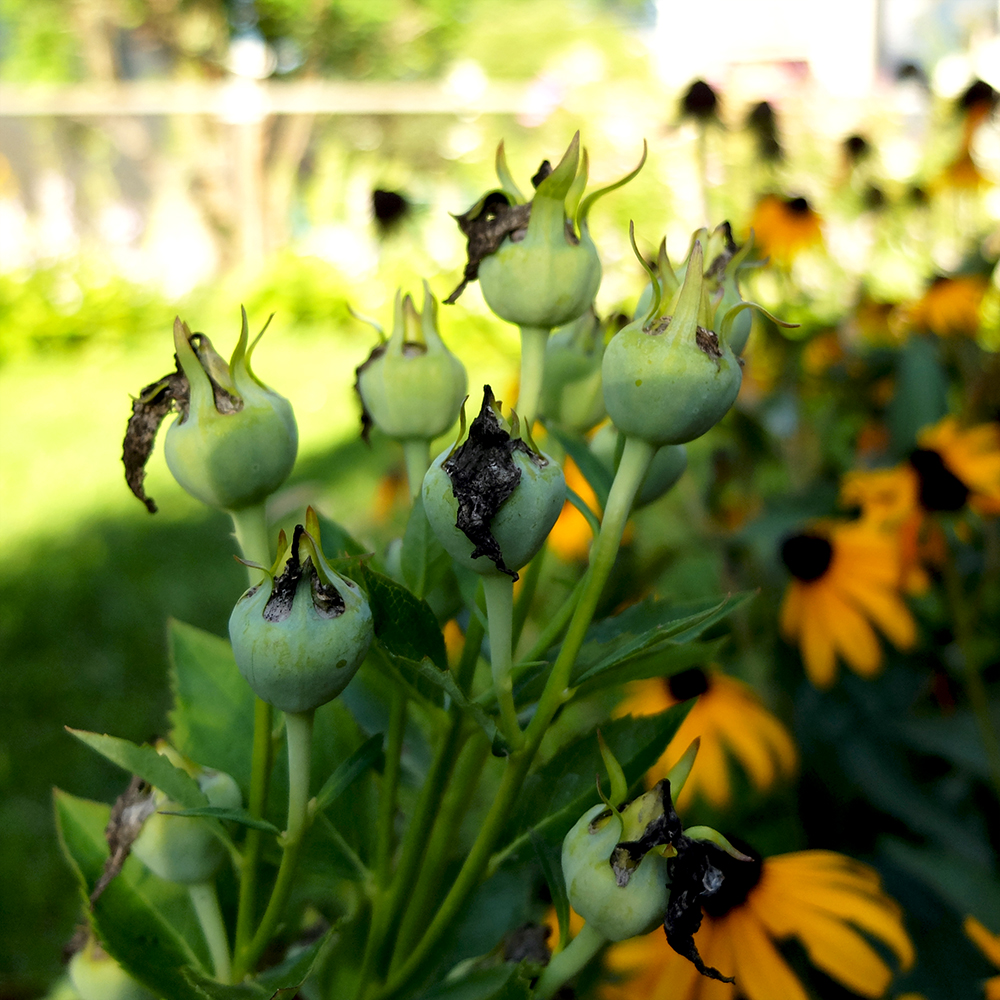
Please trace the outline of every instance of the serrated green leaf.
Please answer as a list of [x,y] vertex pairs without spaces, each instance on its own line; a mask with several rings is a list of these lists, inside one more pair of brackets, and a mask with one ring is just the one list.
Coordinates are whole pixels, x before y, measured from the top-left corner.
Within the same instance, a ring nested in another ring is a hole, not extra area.
[[176,620],[170,620],[168,631],[170,662],[170,681],[175,703],[169,714],[171,743],[182,753],[198,763],[228,773],[238,782],[246,798],[249,790],[254,718],[254,695],[237,667],[228,641],[203,630]]
[[330,806],[354,781],[377,761],[382,756],[384,735],[380,733],[370,738],[346,760],[336,768],[324,784],[316,797],[316,808],[320,811]]
[[362,564],[354,579],[366,589],[373,617],[375,636],[387,651],[395,655],[418,661],[427,656],[442,669],[447,668],[447,657],[442,633],[435,616],[429,605],[397,582]]
[[[559,841],[587,808],[599,801],[595,778],[604,768],[596,736],[589,732],[560,750],[553,758],[526,778],[515,813],[508,828],[509,843],[490,861],[493,869],[503,858],[522,850],[530,843],[532,830],[547,840]],[[613,720],[602,727],[602,735],[622,767],[629,786],[633,786],[660,757],[691,708],[691,702],[674,706],[659,714],[637,718],[629,716]]]
[[[188,894],[180,887],[157,879],[137,861],[129,858],[120,874],[111,881],[90,910],[90,920],[105,950],[131,975],[164,1000],[205,1000],[205,994],[185,978],[184,969],[203,975],[206,970],[198,968],[206,959],[175,928],[185,929],[193,937],[202,933],[191,910]],[[108,805],[78,798],[56,789],[54,799],[57,830],[62,849],[75,875],[85,904],[93,887],[102,874],[108,853],[104,832],[110,813]]]
[[264,820],[253,817],[245,809],[232,809],[220,807],[206,806],[196,808],[180,810],[159,810],[165,815],[188,816],[198,816],[216,819],[225,822],[230,822],[277,835],[282,832],[274,825]]
[[170,799],[186,808],[199,808],[208,804],[208,800],[195,781],[184,771],[176,767],[164,756],[148,745],[138,745],[127,740],[105,734],[98,734],[66,727],[67,731],[100,754],[129,773],[137,775],[166,794]]

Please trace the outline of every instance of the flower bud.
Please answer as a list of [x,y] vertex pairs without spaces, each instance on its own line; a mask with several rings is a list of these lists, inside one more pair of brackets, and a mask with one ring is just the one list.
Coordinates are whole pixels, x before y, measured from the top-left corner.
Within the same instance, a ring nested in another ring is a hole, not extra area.
[[558,425],[582,434],[600,422],[605,416],[601,375],[601,365],[604,348],[604,332],[600,321],[592,307],[570,324],[554,331],[546,343],[545,364],[541,395],[541,409],[544,416]]
[[[685,445],[664,445],[656,450],[646,475],[633,502],[632,509],[636,510],[657,500],[671,489],[687,469],[687,451]],[[590,441],[590,449],[613,475],[616,470],[616,455],[618,434],[614,426],[609,423],[599,429]]]
[[293,467],[297,450],[297,428],[290,403],[259,381],[250,368],[250,357],[259,337],[249,345],[247,315],[243,309],[241,337],[227,366],[204,334],[192,333],[185,322],[175,318],[174,330],[177,370],[145,388],[135,402],[124,445],[125,477],[136,496],[153,512],[157,507],[143,492],[144,467],[152,450],[156,429],[171,409],[179,410],[179,417],[168,429],[164,446],[166,460],[172,474],[187,492],[211,507],[227,511],[240,510],[263,501],[283,483]]
[[370,606],[358,585],[332,571],[320,548],[318,519],[310,507],[305,526],[296,526],[290,546],[281,535],[277,560],[264,582],[244,593],[235,606],[228,625],[236,664],[257,696],[286,712],[306,712],[321,706],[341,693],[363,662],[374,634]]
[[[725,328],[715,331],[715,315],[703,269],[705,229],[700,231],[693,242],[682,285],[667,265],[661,269],[664,279],[664,291],[651,270],[655,293],[648,313],[624,327],[611,341],[606,349],[602,369],[606,410],[617,428],[623,433],[656,446],[685,443],[703,434],[723,417],[737,397],[741,381],[741,366],[725,339]],[[661,246],[661,260],[666,260],[665,244]]]
[[525,427],[526,441],[509,433],[501,419],[490,386],[485,386],[482,409],[470,427],[467,441],[436,457],[423,479],[423,507],[435,536],[458,564],[482,573],[502,572],[512,576],[538,552],[559,515],[566,496],[565,480],[559,464],[533,446]]
[[578,132],[554,171],[546,160],[532,180],[536,195],[527,205],[508,172],[502,142],[497,153],[497,171],[502,188],[487,195],[457,221],[469,240],[469,259],[462,283],[447,301],[455,301],[467,282],[478,276],[485,300],[498,317],[520,326],[549,329],[566,324],[583,314],[592,303],[601,279],[601,264],[586,219],[596,199],[633,178],[644,162],[620,181],[582,198],[589,174],[586,150],[581,154]]
[[399,440],[417,439],[430,441],[447,431],[455,422],[467,390],[466,372],[462,362],[444,346],[437,328],[437,302],[425,281],[423,313],[418,313],[410,296],[396,295],[393,330],[388,340],[379,344],[364,363],[356,371],[356,388],[363,405],[363,435],[374,425],[389,437]]
[[[225,860],[226,850],[213,830],[211,821],[202,817],[169,815],[165,813],[183,808],[154,787],[151,792],[152,801],[146,808],[153,810],[143,824],[141,831],[132,845],[132,852],[158,876],[168,881],[186,884],[205,882],[212,878]],[[161,740],[156,749],[195,779],[211,806],[238,809],[242,803],[241,793],[234,779],[226,773],[196,765]]]
[[155,1000],[155,995],[125,972],[117,962],[103,950],[92,932],[88,932],[85,945],[73,954],[68,964],[69,979],[81,1000]]

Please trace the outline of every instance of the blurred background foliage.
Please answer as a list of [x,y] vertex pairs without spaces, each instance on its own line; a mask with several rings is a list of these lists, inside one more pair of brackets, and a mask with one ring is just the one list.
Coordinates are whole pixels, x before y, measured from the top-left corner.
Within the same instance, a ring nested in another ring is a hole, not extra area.
[[[825,846],[875,862],[906,911],[921,959],[906,985],[935,1000],[976,995],[988,967],[960,931],[962,916],[1000,914],[996,861],[1000,823],[972,717],[958,694],[948,617],[931,597],[918,605],[925,641],[913,656],[889,652],[884,673],[871,683],[850,675],[826,693],[805,682],[797,652],[777,638],[773,618],[786,580],[777,544],[807,518],[835,513],[838,480],[867,438],[884,432],[902,346],[935,278],[978,280],[974,327],[923,360],[909,398],[918,414],[926,385],[937,380],[956,411],[971,402],[978,420],[1000,418],[1000,296],[995,277],[1000,156],[995,119],[977,134],[973,163],[984,183],[953,184],[964,141],[955,85],[882,66],[875,94],[834,101],[788,61],[774,83],[782,159],[768,161],[745,118],[760,93],[724,88],[717,118],[700,124],[680,114],[680,90],[657,75],[667,52],[649,45],[658,10],[649,2],[493,0],[229,0],[6,0],[0,10],[0,80],[19,86],[255,80],[433,84],[465,109],[430,114],[309,111],[264,117],[164,114],[25,114],[0,117],[0,510],[0,648],[4,665],[0,680],[0,997],[36,997],[55,976],[79,906],[52,831],[50,787],[111,802],[121,789],[121,775],[61,732],[64,723],[144,741],[161,730],[168,700],[165,631],[171,616],[221,635],[242,581],[223,516],[207,513],[176,487],[157,453],[147,482],[162,511],[152,520],[123,486],[119,457],[130,396],[172,367],[169,331],[174,313],[211,335],[222,354],[235,342],[240,302],[257,328],[276,314],[256,357],[257,372],[294,402],[303,439],[299,464],[272,512],[277,520],[312,502],[378,552],[400,531],[405,508],[393,491],[401,462],[384,440],[363,447],[351,382],[376,337],[350,310],[387,323],[396,286],[415,292],[424,276],[443,299],[460,277],[464,244],[452,219],[493,185],[492,156],[500,138],[523,189],[543,157],[558,158],[574,128],[583,128],[594,177],[606,182],[632,169],[648,137],[651,159],[636,181],[599,204],[591,222],[605,268],[599,311],[631,313],[645,279],[627,244],[629,219],[646,254],[665,232],[675,262],[706,213],[746,239],[761,194],[805,197],[820,219],[822,239],[750,280],[754,297],[801,326],[791,332],[756,323],[740,403],[723,424],[691,447],[690,471],[670,495],[639,514],[619,572],[677,601],[759,586],[761,596],[735,615],[724,662],[794,728],[802,756],[801,780],[767,799],[742,786],[725,816],[702,805],[696,821],[740,830],[766,852]],[[444,338],[468,366],[471,387],[490,381],[504,397],[515,391],[517,333],[490,316],[475,285],[440,316]],[[474,101],[503,83],[516,88],[507,108],[481,115]],[[379,218],[374,191],[401,196],[399,217]],[[844,138],[866,134],[870,152],[852,160]],[[817,996],[844,997],[836,983],[815,980]],[[986,678],[997,691],[996,642]],[[1000,615],[993,587],[988,622]],[[959,40],[971,48],[976,21]]]

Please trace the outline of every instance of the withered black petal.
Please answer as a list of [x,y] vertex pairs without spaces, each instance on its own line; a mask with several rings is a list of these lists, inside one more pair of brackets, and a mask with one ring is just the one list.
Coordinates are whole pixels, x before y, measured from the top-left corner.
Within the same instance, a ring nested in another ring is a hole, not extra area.
[[132,410],[124,439],[122,460],[124,464],[126,481],[133,494],[144,503],[151,514],[158,510],[155,503],[144,491],[145,467],[152,452],[158,428],[169,412],[176,407],[182,414],[186,414],[189,402],[189,384],[175,355],[176,370],[145,387],[133,401]]
[[500,571],[517,580],[517,574],[505,566],[499,546],[490,529],[491,521],[520,482],[521,471],[512,460],[512,450],[522,442],[514,442],[502,426],[493,408],[494,398],[490,385],[485,385],[481,411],[470,426],[468,438],[442,465],[451,480],[453,493],[458,503],[456,525],[475,546],[472,557],[488,556]]
[[501,191],[493,191],[464,214],[455,217],[460,229],[467,238],[467,261],[461,282],[444,302],[451,305],[457,300],[468,283],[475,280],[478,275],[478,266],[483,259],[496,251],[506,237],[517,230],[526,228],[530,219],[531,203],[510,206],[508,197]]
[[286,620],[290,615],[299,584],[304,576],[308,576],[314,609],[324,618],[335,618],[344,612],[345,604],[342,596],[335,586],[324,584],[308,556],[304,563],[300,561],[299,548],[304,526],[300,524],[295,527],[289,555],[282,573],[275,578],[271,594],[264,607],[263,616],[266,621],[276,623]]
[[362,428],[361,435],[362,439],[366,444],[370,444],[370,433],[374,425],[374,421],[365,404],[360,388],[360,378],[362,374],[373,362],[384,354],[387,348],[387,344],[379,344],[372,351],[366,360],[355,369],[355,381],[353,387],[361,403],[362,410],[361,417]]

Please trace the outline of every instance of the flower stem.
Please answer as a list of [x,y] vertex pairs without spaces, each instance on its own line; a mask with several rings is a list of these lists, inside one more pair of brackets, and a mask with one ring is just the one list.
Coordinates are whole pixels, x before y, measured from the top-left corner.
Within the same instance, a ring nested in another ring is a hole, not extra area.
[[982,677],[978,655],[975,648],[974,627],[969,611],[969,605],[956,564],[952,548],[949,544],[947,557],[944,562],[943,573],[955,638],[961,653],[965,674],[965,689],[980,733],[995,794],[1000,802],[1000,744],[990,711],[988,694]]
[[489,628],[490,652],[492,675],[500,712],[500,729],[509,746],[516,750],[523,741],[513,698],[511,672],[511,652],[513,601],[513,580],[508,576],[497,572],[482,575]]
[[388,885],[392,848],[392,835],[396,808],[402,749],[406,717],[406,693],[400,688],[393,688],[386,748],[384,779],[380,797],[375,858],[375,871],[379,886]]
[[285,714],[289,764],[289,800],[287,826],[282,839],[283,856],[269,902],[257,930],[248,946],[237,955],[235,978],[239,981],[254,967],[270,940],[279,922],[291,892],[293,878],[304,835],[309,821],[308,806],[314,709],[300,713],[289,712]]
[[430,464],[430,440],[421,438],[403,440],[402,445],[410,495],[411,501],[419,494],[424,476]]
[[[253,744],[248,811],[253,818],[263,818],[267,800],[273,760],[273,745],[272,738],[273,712],[270,705],[259,698],[255,698]],[[252,938],[255,913],[259,862],[263,832],[252,828],[247,830],[244,843],[237,917],[235,945],[238,954]],[[265,504],[261,503],[241,510],[231,512],[236,538],[244,559],[262,565],[270,565],[271,561]],[[254,586],[263,579],[262,571],[247,566],[249,585]]]
[[212,960],[216,979],[225,984],[232,984],[232,969],[227,934],[214,882],[206,881],[189,885],[189,894],[207,943]]
[[655,450],[650,444],[628,437],[609,497],[601,532],[594,544],[584,587],[559,654],[551,671],[534,716],[525,733],[525,745],[507,758],[507,766],[491,807],[456,879],[423,936],[383,988],[373,994],[382,1000],[396,993],[411,981],[434,950],[451,923],[458,915],[486,868],[494,848],[506,825],[531,764],[552,719],[564,700],[572,669],[606,581],[612,569],[632,502],[647,472]]
[[542,566],[545,558],[546,546],[543,546],[531,561],[523,575],[521,588],[514,607],[511,643],[512,651],[516,649],[519,642],[527,619],[531,604],[534,598],[541,573]]
[[521,326],[520,330],[521,334],[521,356],[520,385],[517,406],[517,411],[520,419],[530,429],[536,418],[539,407],[545,360],[546,346],[550,332],[548,328]]
[[553,956],[537,982],[533,996],[538,1000],[549,1000],[569,980],[584,968],[608,941],[599,932],[593,929],[591,923],[586,923],[565,949]]

